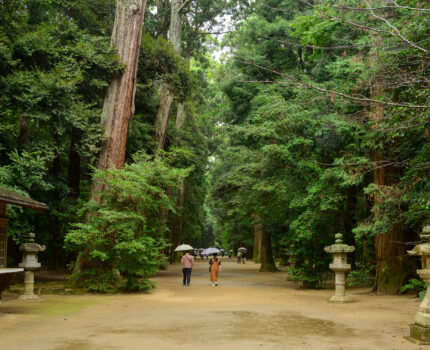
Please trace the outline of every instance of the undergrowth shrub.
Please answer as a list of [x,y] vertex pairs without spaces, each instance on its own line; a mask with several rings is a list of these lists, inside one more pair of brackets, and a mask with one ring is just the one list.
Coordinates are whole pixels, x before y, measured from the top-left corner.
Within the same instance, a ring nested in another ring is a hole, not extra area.
[[187,176],[189,170],[175,168],[169,164],[169,156],[151,158],[145,154],[139,153],[134,158],[134,163],[125,165],[124,169],[95,170],[94,179],[106,187],[100,195],[100,201],[91,200],[80,210],[83,221],[74,225],[67,235],[65,241],[66,248],[79,254],[78,265],[72,276],[72,283],[96,292],[133,291],[150,290],[154,284],[148,280],[166,262],[162,251],[166,246],[165,235],[167,228],[164,214],[167,210],[172,213],[176,212],[174,193],[179,180]]

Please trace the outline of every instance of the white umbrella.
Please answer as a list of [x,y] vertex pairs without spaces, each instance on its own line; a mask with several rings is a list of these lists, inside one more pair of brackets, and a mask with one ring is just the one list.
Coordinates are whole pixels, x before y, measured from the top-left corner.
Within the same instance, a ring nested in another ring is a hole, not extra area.
[[208,248],[206,249],[202,252],[200,253],[203,255],[211,255],[216,253],[216,254],[220,253],[220,250],[216,248]]
[[193,247],[189,245],[185,244],[183,244],[176,247],[174,251],[188,251],[193,250]]
[[242,252],[246,252],[248,250],[244,247],[240,247],[239,249],[238,247],[238,251]]

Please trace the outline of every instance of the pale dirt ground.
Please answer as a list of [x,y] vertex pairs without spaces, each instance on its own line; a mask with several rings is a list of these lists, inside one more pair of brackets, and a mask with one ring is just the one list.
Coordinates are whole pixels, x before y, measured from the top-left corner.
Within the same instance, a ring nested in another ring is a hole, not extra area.
[[207,261],[199,261],[193,270],[191,287],[182,287],[180,265],[171,266],[156,277],[157,287],[151,294],[140,294],[65,296],[43,296],[43,301],[23,302],[16,300],[16,295],[6,293],[4,303],[0,310],[0,350],[30,349],[35,350],[84,350],[137,349],[142,350],[181,349],[222,350],[239,349],[308,349],[317,350],[414,349],[427,348],[417,346],[402,338],[409,333],[408,329],[419,304],[418,299],[407,296],[381,296],[370,293],[368,289],[355,289],[347,291],[357,302],[340,305],[327,302],[334,290],[303,290],[293,283],[285,281],[286,273],[258,273],[258,265],[251,262],[241,266],[224,258],[220,275],[220,287],[210,287]]

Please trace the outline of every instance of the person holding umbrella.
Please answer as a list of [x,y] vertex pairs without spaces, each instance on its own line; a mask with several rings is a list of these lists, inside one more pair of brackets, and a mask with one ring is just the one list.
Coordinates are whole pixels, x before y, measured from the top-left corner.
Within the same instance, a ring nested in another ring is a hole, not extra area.
[[212,283],[212,287],[218,286],[218,273],[221,269],[220,267],[221,263],[221,259],[217,257],[218,253],[221,251],[216,248],[207,248],[201,253],[207,256],[212,255],[213,255],[213,259],[212,257],[209,262],[210,268],[209,267],[210,276],[210,280]]
[[194,263],[194,259],[190,254],[190,252],[194,249],[190,246],[184,244],[179,246],[174,250],[177,251],[185,251],[185,253],[182,257],[181,261],[183,268],[183,286],[188,286],[189,288],[192,269],[192,267]]
[[241,247],[237,249],[239,250],[238,251],[237,255],[238,259],[237,263],[240,264],[243,260],[243,264],[245,264],[246,253],[247,249],[245,247]]
[[212,287],[218,286],[218,274],[220,270],[221,272],[221,259],[217,257],[217,253],[213,253],[213,259],[212,257],[209,263],[210,267],[209,272],[210,270],[210,279],[212,283]]

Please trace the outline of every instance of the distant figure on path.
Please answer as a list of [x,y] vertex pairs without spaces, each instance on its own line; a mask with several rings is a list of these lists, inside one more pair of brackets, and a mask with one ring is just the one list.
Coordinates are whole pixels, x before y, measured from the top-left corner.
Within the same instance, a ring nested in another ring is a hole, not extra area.
[[240,264],[241,262],[242,256],[242,252],[238,251],[237,254],[237,263]]
[[217,258],[217,254],[215,253],[209,262],[210,266],[210,270],[209,268],[210,274],[210,279],[212,283],[212,287],[218,286],[218,273],[221,269],[220,264],[221,266],[221,259],[219,258]]
[[245,264],[246,258],[246,252],[243,252],[242,255],[242,260],[243,264]]
[[233,250],[229,250],[229,259],[231,259],[233,254]]
[[192,267],[194,263],[194,258],[188,253],[190,252],[186,252],[185,256],[184,254],[181,261],[183,268],[183,286],[187,285],[188,286],[190,285],[190,281],[192,269]]

